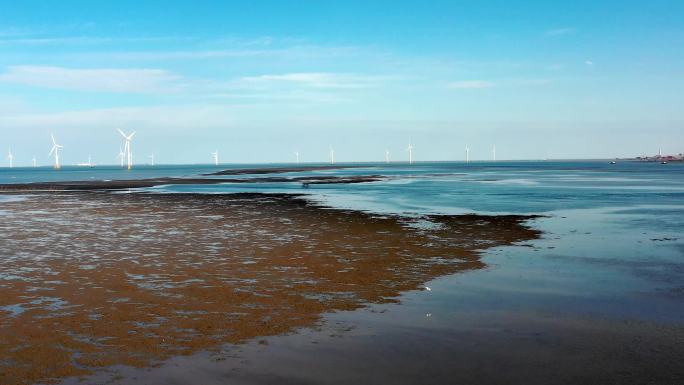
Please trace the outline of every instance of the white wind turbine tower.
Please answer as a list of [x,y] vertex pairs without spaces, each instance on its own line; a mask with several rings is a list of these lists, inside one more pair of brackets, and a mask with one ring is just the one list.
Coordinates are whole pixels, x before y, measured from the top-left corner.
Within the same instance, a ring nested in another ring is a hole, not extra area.
[[496,161],[496,147],[494,144],[492,151],[492,161]]
[[123,168],[124,166],[124,161],[125,155],[120,146],[120,149],[118,154],[117,157],[120,161],[120,167]]
[[151,162],[150,160],[150,165],[153,166],[155,165],[155,160],[154,153],[150,153],[152,154],[147,157],[150,158]]
[[37,167],[37,161],[35,155],[34,155],[32,159],[33,166],[34,168]]
[[131,133],[130,135],[126,135],[121,129],[117,129],[118,131],[123,137],[125,141],[124,148],[125,155],[127,159],[127,166],[128,170],[131,170],[132,166],[131,142],[136,132]]
[[409,154],[409,164],[412,164],[413,162],[413,150],[414,148],[410,139],[409,140],[409,144],[407,150]]
[[77,166],[89,167],[93,167],[92,158],[90,154],[88,156],[88,160],[87,162],[79,163],[78,162]]
[[11,147],[8,151],[8,155],[7,158],[9,161],[9,167],[12,168],[13,168],[13,161],[14,157],[11,151]]
[[219,157],[218,159],[219,153],[218,155],[218,150],[215,150],[215,151],[211,153],[213,159],[214,165],[218,166],[219,162]]
[[390,152],[387,148],[385,151],[385,161],[386,163],[390,163]]
[[49,156],[53,155],[54,152],[55,161],[54,168],[55,170],[59,170],[61,168],[60,161],[60,153],[59,155],[60,149],[64,147],[56,143],[56,141],[53,134],[51,134],[51,137],[53,142],[53,146],[51,150],[48,155]]
[[295,151],[294,154],[296,158],[296,164],[300,164],[300,155],[299,151]]
[[335,162],[335,152],[332,146],[330,146],[330,158],[331,164],[334,164]]
[[467,144],[465,150],[466,156],[466,160],[465,158],[466,163],[469,163],[469,159],[470,149]]

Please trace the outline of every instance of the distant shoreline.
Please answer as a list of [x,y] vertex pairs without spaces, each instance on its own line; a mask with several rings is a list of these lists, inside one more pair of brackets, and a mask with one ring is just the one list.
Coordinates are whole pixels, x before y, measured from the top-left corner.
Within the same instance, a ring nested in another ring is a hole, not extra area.
[[[359,161],[339,162],[339,165],[326,165],[322,162],[303,163],[298,165],[287,162],[279,163],[263,163],[259,164],[249,163],[225,163],[219,166],[235,167],[204,175],[228,175],[261,174],[325,170],[348,169],[379,166],[408,166],[409,162],[405,160],[388,162],[376,160],[377,161]],[[616,160],[634,162],[654,162],[659,161],[652,157],[642,159],[629,157],[625,158],[615,157],[613,158],[575,158],[521,159],[502,159],[494,161],[486,159],[472,159],[468,162],[462,159],[442,160],[414,160],[412,165],[437,163],[476,164],[517,163],[572,162],[608,162]],[[183,166],[212,167],[216,166],[204,163],[159,163],[153,166],[148,164],[136,164],[133,168],[158,168]],[[119,164],[99,164],[91,166],[81,166],[74,164],[62,165],[62,168],[84,170],[102,168],[120,168]],[[36,167],[26,165],[22,166],[14,166],[14,169],[36,169],[43,170],[47,168],[51,169],[53,165],[41,165]],[[675,157],[669,158],[664,156],[662,160],[670,162],[684,162],[684,160]],[[8,166],[0,165],[0,170],[12,170]]]
[[[36,182],[9,184],[0,184],[0,192],[29,192],[52,191],[111,191],[144,188],[166,185],[209,185],[227,183],[302,183],[303,187],[318,184],[341,184],[364,183],[383,180],[387,178],[379,175],[360,175],[343,177],[331,176],[270,177],[245,178],[209,178],[195,177],[191,178],[169,177],[143,179],[119,180]],[[235,175],[266,174],[273,174],[295,172],[340,169],[349,167],[321,166],[322,167],[240,169],[234,170],[230,169],[208,174],[202,174],[202,176]]]

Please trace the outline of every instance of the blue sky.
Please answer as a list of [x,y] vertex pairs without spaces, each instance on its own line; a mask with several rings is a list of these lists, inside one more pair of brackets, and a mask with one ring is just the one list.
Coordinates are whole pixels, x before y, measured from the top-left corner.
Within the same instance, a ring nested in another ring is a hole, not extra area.
[[32,157],[47,165],[51,131],[64,146],[65,163],[86,161],[89,152],[97,163],[114,163],[121,140],[115,128],[138,132],[132,146],[136,162],[144,162],[151,152],[163,163],[210,162],[213,149],[218,149],[224,162],[291,162],[297,149],[304,161],[325,161],[332,145],[339,161],[382,160],[387,147],[393,160],[405,160],[409,137],[414,142],[416,160],[463,159],[466,144],[471,148],[471,158],[488,158],[494,143],[500,159],[570,158],[627,156],[658,152],[680,153],[684,148],[684,2],[672,1],[394,1],[30,1],[3,4],[0,21],[0,153],[11,147],[17,164],[29,164]]

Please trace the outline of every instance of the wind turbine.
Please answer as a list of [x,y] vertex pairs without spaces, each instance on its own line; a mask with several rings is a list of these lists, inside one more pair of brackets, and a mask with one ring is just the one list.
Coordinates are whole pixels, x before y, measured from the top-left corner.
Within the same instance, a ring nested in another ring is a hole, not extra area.
[[466,160],[465,158],[466,163],[469,163],[469,159],[470,149],[467,144],[465,150],[466,156]]
[[387,148],[385,151],[385,161],[386,163],[390,163],[390,157],[389,159],[390,153],[390,152]]
[[413,162],[413,148],[414,148],[410,139],[409,140],[409,144],[407,150],[409,154],[409,164],[412,164]]
[[64,147],[56,143],[56,141],[53,134],[51,134],[51,137],[53,142],[53,146],[51,150],[48,155],[49,156],[53,155],[54,152],[55,161],[54,168],[55,170],[59,170],[61,168],[60,161],[60,153],[59,155],[60,149]]
[[496,161],[496,147],[494,144],[492,151],[492,161]]
[[300,155],[299,151],[295,151],[294,154],[296,158],[296,164],[299,164],[300,162]]
[[131,142],[136,132],[130,133],[132,134],[127,135],[120,129],[117,128],[118,132],[122,135],[125,141],[124,147],[124,151],[127,159],[127,166],[128,170],[131,170],[132,166]]
[[88,156],[88,160],[87,162],[79,163],[78,162],[77,166],[89,167],[93,167],[92,158],[90,154]]
[[332,146],[330,146],[330,156],[331,164],[334,164],[335,162],[335,152]]
[[155,160],[154,153],[150,153],[152,154],[147,157],[151,159],[151,161],[150,165],[153,166],[155,165]]
[[120,167],[123,168],[124,166],[124,161],[125,155],[120,146],[119,155],[118,153],[117,157],[120,161]]
[[11,147],[8,151],[8,155],[7,158],[9,161],[9,167],[12,168],[13,168],[13,161],[14,157],[11,151]]
[[218,154],[218,150],[215,150],[215,151],[211,153],[215,165],[218,166],[219,162]]
[[35,155],[34,155],[32,159],[34,169],[36,166],[37,168],[37,161]]

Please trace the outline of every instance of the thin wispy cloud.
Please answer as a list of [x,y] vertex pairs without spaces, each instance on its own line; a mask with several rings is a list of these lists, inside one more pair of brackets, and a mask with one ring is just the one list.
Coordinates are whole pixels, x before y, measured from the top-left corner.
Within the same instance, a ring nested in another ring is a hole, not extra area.
[[448,88],[455,89],[483,89],[492,88],[496,86],[496,84],[492,82],[488,81],[478,80],[468,80],[466,81],[459,81],[453,82],[448,84]]
[[29,33],[24,29],[16,28],[6,28],[1,30],[0,31],[0,38],[13,38],[19,36],[25,36]]
[[74,33],[80,35],[91,32],[97,24],[88,20],[87,22],[82,22],[53,25],[45,25],[45,24],[26,26],[6,26],[0,30],[0,38],[52,38],[60,36],[67,36]]
[[0,45],[10,46],[11,45],[43,45],[47,46],[52,45],[91,45],[114,44],[147,43],[152,43],[168,41],[176,41],[180,39],[174,37],[125,37],[127,38],[117,37],[77,36],[66,36],[62,37],[58,36],[42,37],[4,37],[0,34]]
[[272,91],[258,90],[241,90],[215,93],[204,95],[209,100],[221,100],[230,101],[231,105],[238,103],[245,105],[256,105],[271,106],[275,103],[281,106],[286,104],[301,107],[305,106],[310,107],[314,104],[334,103],[336,104],[354,102],[356,99],[346,94],[323,92],[320,90],[293,89],[291,90],[276,90]]
[[527,87],[542,86],[550,84],[553,80],[545,78],[505,78],[503,79],[499,79],[495,82],[491,81],[478,80],[458,81],[448,84],[448,88],[455,89],[463,89],[461,90],[476,89],[500,88],[511,87]]
[[206,38],[178,35],[158,36],[96,35],[84,34],[70,35],[24,32],[12,32],[13,30],[0,31],[0,45],[61,45],[65,44],[82,46],[108,44],[117,45],[134,44],[138,43],[153,44],[173,43],[180,44],[200,45],[204,47],[216,47],[216,51],[249,47],[267,47],[306,46],[307,41],[303,39],[283,38],[277,38],[266,36],[249,38],[233,36]]
[[564,28],[560,28],[552,29],[545,31],[544,35],[551,37],[570,35],[577,33],[577,29],[575,28],[568,27]]
[[588,66],[593,66],[594,64],[594,62],[590,60],[587,60],[583,63]]
[[7,113],[14,113],[26,109],[26,104],[24,100],[19,98],[15,96],[7,95],[0,94],[0,116]]
[[130,51],[90,52],[76,53],[68,56],[76,59],[81,58],[90,60],[150,61],[187,60],[187,61],[198,60],[244,58],[264,59],[275,58],[286,60],[304,60],[319,59],[332,60],[337,58],[358,56],[363,48],[351,46],[296,45],[292,46],[262,45],[264,46],[243,44],[238,46],[225,48],[188,50],[152,50]]
[[79,91],[134,93],[149,93],[174,90],[177,86],[176,82],[180,80],[179,76],[168,71],[157,69],[111,69],[107,68],[89,69],[79,69],[51,66],[36,66],[25,65],[21,66],[12,66],[7,68],[6,72],[0,74],[0,83],[18,84],[28,86]]
[[260,86],[267,85],[291,85],[315,88],[366,88],[374,85],[381,79],[377,77],[349,74],[329,73],[309,72],[307,73],[266,74],[266,75],[244,77],[238,80],[238,83],[256,85]]
[[525,79],[510,79],[503,84],[507,85],[516,86],[543,86],[552,83],[552,80],[547,78],[527,78]]
[[105,108],[67,111],[48,113],[23,113],[0,116],[0,127],[60,128],[65,129],[98,127],[98,129],[106,129],[113,132],[115,126],[147,128],[191,128],[200,125],[206,127],[225,127],[230,125],[232,121],[231,117],[234,111],[231,107],[220,105],[189,105],[185,106],[123,107],[119,108]]
[[294,100],[318,102],[343,101],[351,100],[347,94],[354,91],[379,86],[387,77],[340,73],[304,72],[238,77],[233,79],[217,78],[190,78],[162,69],[123,69],[103,68],[79,69],[51,66],[35,66],[25,65],[8,67],[4,73],[0,73],[0,83],[42,88],[103,93],[138,93],[161,96],[171,93],[194,100],[198,98],[221,98],[239,100]]

